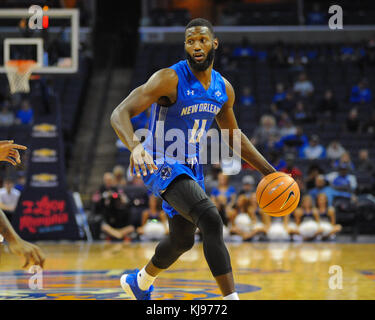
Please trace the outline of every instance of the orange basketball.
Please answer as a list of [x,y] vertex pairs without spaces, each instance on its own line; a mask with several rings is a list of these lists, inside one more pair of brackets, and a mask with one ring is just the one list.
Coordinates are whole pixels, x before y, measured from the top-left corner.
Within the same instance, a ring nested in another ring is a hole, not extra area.
[[259,206],[262,211],[271,216],[276,216],[276,217],[288,215],[296,209],[300,199],[300,192],[298,184],[292,177],[285,173],[281,172],[275,172],[264,177],[259,183],[257,187],[256,194],[257,201]]

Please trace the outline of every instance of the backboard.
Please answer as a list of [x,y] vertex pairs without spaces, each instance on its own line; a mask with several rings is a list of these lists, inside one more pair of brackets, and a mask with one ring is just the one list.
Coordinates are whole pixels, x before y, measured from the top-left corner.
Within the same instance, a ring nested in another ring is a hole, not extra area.
[[50,9],[43,11],[43,17],[48,17],[48,25],[43,25],[43,29],[31,28],[30,20],[33,14],[29,12],[29,8],[23,9],[0,9],[0,73],[6,73],[5,65],[8,60],[35,60],[39,66],[33,73],[44,74],[74,73],[78,71],[79,51],[79,10],[75,9]]

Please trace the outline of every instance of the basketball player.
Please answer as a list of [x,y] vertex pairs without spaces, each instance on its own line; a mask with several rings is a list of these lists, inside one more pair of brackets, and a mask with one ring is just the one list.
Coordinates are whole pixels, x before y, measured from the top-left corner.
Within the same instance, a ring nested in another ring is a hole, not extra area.
[[[45,260],[44,256],[39,247],[32,244],[21,239],[17,234],[6,217],[4,212],[0,208],[0,242],[2,242],[3,238],[8,242],[9,248],[12,253],[22,256],[26,259],[25,263],[22,268],[27,268],[30,264],[32,265],[38,265],[43,266]],[[0,161],[6,161],[10,163],[15,166],[21,162],[19,153],[17,149],[26,151],[27,147],[17,144],[13,144],[13,140],[9,141],[0,141]]]
[[[145,185],[156,195],[163,199],[163,210],[168,214],[169,235],[156,246],[154,255],[145,267],[136,273],[124,274],[121,278],[121,284],[126,293],[136,299],[150,299],[154,281],[160,272],[167,269],[185,252],[193,247],[196,228],[201,230],[205,258],[225,300],[239,300],[235,288],[230,258],[223,239],[223,223],[218,210],[205,192],[202,164],[199,163],[199,149],[193,132],[208,129],[215,118],[220,129],[229,129],[229,145],[233,148],[233,130],[238,128],[233,109],[235,97],[233,88],[229,82],[213,69],[215,51],[218,47],[218,40],[214,35],[211,23],[204,19],[199,18],[191,21],[185,28],[185,50],[187,59],[179,62],[168,68],[162,69],[153,74],[147,82],[131,92],[112,113],[111,124],[118,136],[131,152],[130,161],[131,169],[139,178],[142,174]],[[177,128],[186,134],[181,148],[186,152],[184,161],[169,162],[168,146],[173,142],[164,141],[164,148],[153,150],[148,143],[153,142],[163,133]],[[254,147],[245,135],[241,134],[241,157],[265,176],[276,171]],[[152,106],[149,128],[152,132],[142,144],[135,134],[130,119]],[[199,109],[192,106],[199,104],[211,107]],[[154,163],[153,158],[161,157],[165,160]]]

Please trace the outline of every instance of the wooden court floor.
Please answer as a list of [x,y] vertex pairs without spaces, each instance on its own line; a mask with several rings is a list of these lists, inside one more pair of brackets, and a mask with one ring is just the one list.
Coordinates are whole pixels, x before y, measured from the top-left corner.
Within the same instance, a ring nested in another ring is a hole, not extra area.
[[[375,244],[309,243],[227,243],[231,256],[237,290],[241,299],[247,300],[302,299],[336,300],[345,299],[355,300],[366,299],[375,299]],[[112,243],[96,243],[92,244],[81,243],[39,243],[48,258],[38,283],[34,275],[21,268],[23,261],[16,256],[10,255],[4,247],[0,247],[0,299],[130,299],[119,286],[119,278],[125,271],[143,267],[151,256],[157,243],[140,243],[134,244]],[[162,273],[155,283],[155,289],[152,299],[222,299],[205,261],[201,243],[197,243],[192,250],[185,254],[168,270]]]

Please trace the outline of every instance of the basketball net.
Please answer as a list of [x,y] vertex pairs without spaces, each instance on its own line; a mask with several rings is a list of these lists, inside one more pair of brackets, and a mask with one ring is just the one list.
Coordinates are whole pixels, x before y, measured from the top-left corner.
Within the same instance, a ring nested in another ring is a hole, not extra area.
[[10,60],[6,63],[5,67],[10,88],[11,93],[13,94],[17,92],[21,92],[28,93],[30,90],[29,81],[31,74],[39,65],[33,60]]

